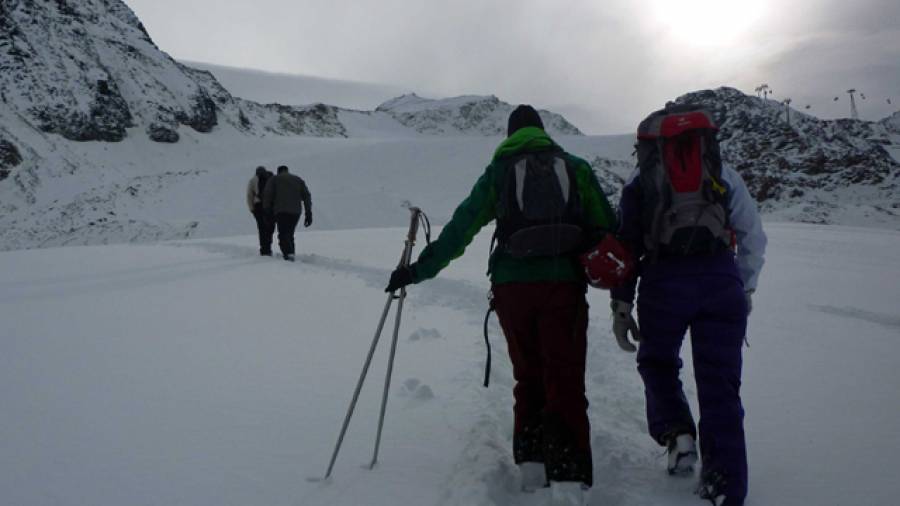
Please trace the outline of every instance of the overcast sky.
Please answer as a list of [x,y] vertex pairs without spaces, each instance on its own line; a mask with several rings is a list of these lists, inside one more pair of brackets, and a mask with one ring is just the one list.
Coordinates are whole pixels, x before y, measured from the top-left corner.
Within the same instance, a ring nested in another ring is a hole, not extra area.
[[777,99],[792,97],[794,106],[823,117],[849,116],[849,104],[845,91],[853,86],[867,95],[858,105],[863,119],[879,119],[900,108],[900,0],[755,0],[440,0],[256,0],[252,2],[211,0],[125,0],[139,16],[158,46],[175,58],[272,71],[394,85],[426,96],[439,97],[467,94],[493,94],[511,103],[529,103],[561,112],[588,133],[630,132],[644,115],[684,92],[728,84],[751,94],[758,84],[769,83]]

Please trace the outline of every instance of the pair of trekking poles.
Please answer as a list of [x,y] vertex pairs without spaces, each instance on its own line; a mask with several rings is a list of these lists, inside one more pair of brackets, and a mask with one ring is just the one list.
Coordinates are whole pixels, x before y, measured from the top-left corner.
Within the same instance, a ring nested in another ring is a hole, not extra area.
[[[331,474],[354,411],[389,312],[394,300],[398,301],[382,397],[375,444],[372,460],[367,467],[372,470],[377,462],[387,403],[398,339],[399,330],[406,291],[404,286],[398,295],[394,292],[389,293],[378,325],[367,355],[347,412],[325,475],[321,480],[328,480]],[[420,208],[407,205],[411,214],[409,227],[404,249],[398,267],[408,267],[411,261],[412,252],[420,224],[424,227],[426,242],[430,244],[430,223],[426,215]],[[320,479],[312,479],[309,481],[320,481]]]

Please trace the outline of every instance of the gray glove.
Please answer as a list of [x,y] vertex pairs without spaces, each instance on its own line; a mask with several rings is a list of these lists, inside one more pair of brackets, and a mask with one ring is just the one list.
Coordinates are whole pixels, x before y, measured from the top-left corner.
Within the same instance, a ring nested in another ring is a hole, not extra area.
[[749,315],[752,311],[752,296],[755,290],[752,289],[744,291],[747,308],[747,314]]
[[621,349],[627,352],[635,352],[637,349],[633,343],[628,339],[628,332],[631,332],[632,341],[639,342],[641,339],[641,334],[637,323],[631,315],[633,304],[617,300],[612,300],[611,304],[613,323],[612,329],[618,344]]

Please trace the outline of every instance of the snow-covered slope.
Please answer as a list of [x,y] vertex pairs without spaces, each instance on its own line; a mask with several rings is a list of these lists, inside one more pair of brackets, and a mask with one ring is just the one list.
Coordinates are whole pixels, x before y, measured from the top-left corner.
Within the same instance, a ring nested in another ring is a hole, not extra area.
[[[466,253],[435,279],[408,289],[378,464],[372,472],[361,467],[371,459],[392,319],[386,328],[330,482],[309,483],[305,478],[323,475],[385,299],[383,287],[403,248],[405,229],[299,232],[300,263],[258,257],[253,236],[149,245],[124,245],[0,252],[0,504],[13,506],[150,505],[219,506],[544,506],[548,491],[519,494],[511,452],[512,373],[496,318],[489,326],[494,352],[490,389],[481,387],[485,355],[481,326],[487,303],[485,269],[490,232],[480,234]],[[751,318],[743,385],[750,468],[750,493],[746,506],[886,506],[900,496],[895,463],[900,447],[900,396],[898,286],[900,235],[893,231],[769,223],[770,246]],[[591,289],[587,380],[595,479],[588,506],[701,506],[692,492],[695,480],[667,477],[661,450],[646,434],[642,385],[632,355],[620,351],[609,333],[607,293]],[[683,377],[690,397],[695,398],[688,343]]]
[[[46,164],[26,170],[16,169],[12,177],[0,183],[0,250],[80,244],[139,241],[241,234],[254,225],[242,194],[257,164],[271,168],[285,164],[309,182],[315,210],[314,228],[353,228],[396,225],[405,221],[401,205],[406,199],[423,203],[437,223],[443,223],[467,194],[490,159],[500,137],[408,137],[399,133],[394,137],[335,139],[278,136],[252,137],[222,128],[209,134],[186,132],[179,144],[159,144],[137,135],[116,143],[71,143],[35,133],[27,141],[56,157],[56,164]],[[632,136],[600,137],[575,136],[558,138],[565,147],[592,161],[603,179],[618,181],[630,171],[629,162],[605,162],[630,155]]]

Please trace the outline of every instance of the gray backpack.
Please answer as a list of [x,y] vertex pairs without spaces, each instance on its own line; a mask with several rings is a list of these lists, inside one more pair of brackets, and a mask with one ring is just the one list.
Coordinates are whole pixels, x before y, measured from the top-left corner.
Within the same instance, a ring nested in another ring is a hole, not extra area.
[[727,190],[721,182],[722,166],[720,151],[716,136],[717,128],[710,113],[704,109],[692,106],[670,106],[649,116],[639,125],[637,146],[639,177],[643,198],[642,222],[644,233],[644,245],[653,262],[660,256],[681,256],[715,253],[733,246],[734,236],[729,224],[727,204]]
[[583,215],[574,170],[562,152],[548,151],[523,155],[507,161],[505,175],[501,177],[498,194],[497,225],[495,235],[500,247],[514,257],[525,258],[544,256],[559,256],[573,253],[581,244],[583,239]]

